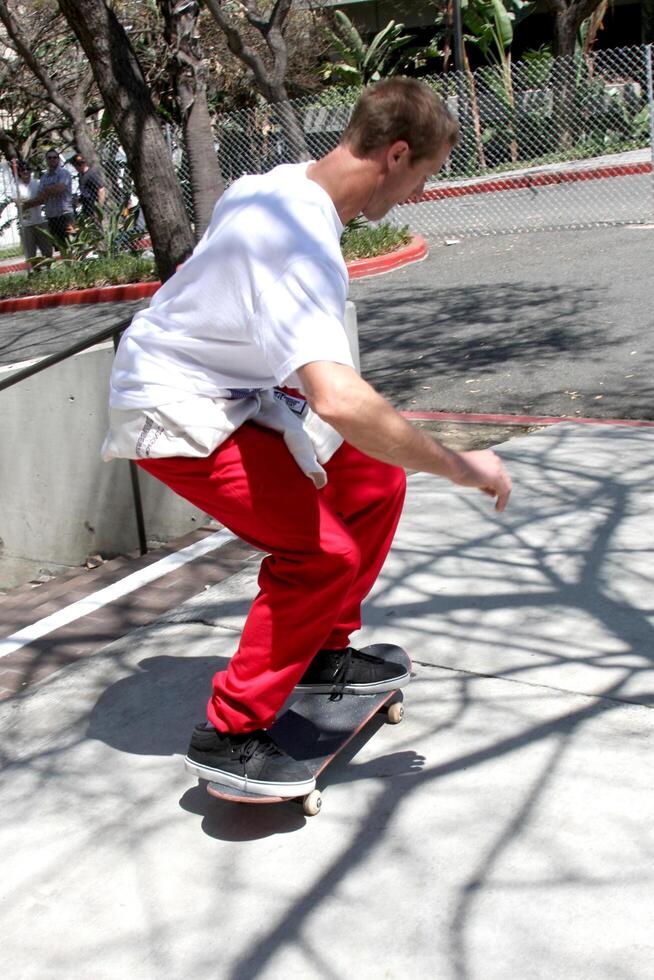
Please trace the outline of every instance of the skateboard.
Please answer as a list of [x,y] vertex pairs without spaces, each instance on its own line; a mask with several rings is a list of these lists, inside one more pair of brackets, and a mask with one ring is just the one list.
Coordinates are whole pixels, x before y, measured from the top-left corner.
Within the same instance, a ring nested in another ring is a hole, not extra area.
[[[389,723],[396,724],[402,720],[404,713],[401,691],[392,690],[381,693],[363,695],[343,694],[299,694],[286,707],[270,730],[270,734],[281,748],[294,758],[304,762],[316,778],[377,713],[384,712]],[[233,802],[252,804],[267,804],[293,801],[294,798],[253,794],[212,780],[207,786],[208,793],[213,797]],[[361,649],[366,653],[400,664],[410,670],[412,661],[402,648],[389,644],[374,644]],[[315,789],[305,796],[294,799],[302,804],[305,815],[311,816],[319,814],[323,799],[319,790]]]

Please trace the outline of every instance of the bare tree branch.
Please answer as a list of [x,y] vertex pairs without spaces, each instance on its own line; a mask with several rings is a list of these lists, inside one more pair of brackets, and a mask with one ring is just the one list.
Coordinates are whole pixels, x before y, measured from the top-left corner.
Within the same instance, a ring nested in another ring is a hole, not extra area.
[[47,93],[49,101],[59,110],[72,127],[78,147],[90,163],[98,165],[98,158],[95,148],[86,128],[86,117],[80,104],[76,104],[65,96],[45,67],[34,54],[21,25],[9,10],[5,0],[0,0],[0,19],[5,27],[13,48]]
[[28,42],[24,35],[21,27],[9,10],[4,0],[0,0],[0,18],[8,33],[12,48],[21,58],[47,92],[50,100],[62,113],[68,115],[68,107],[60,92],[45,69],[34,55]]
[[225,35],[229,49],[252,71],[260,91],[264,92],[269,89],[268,74],[264,63],[257,53],[245,43],[240,31],[224,13],[219,0],[205,0],[206,5],[210,11],[216,22]]

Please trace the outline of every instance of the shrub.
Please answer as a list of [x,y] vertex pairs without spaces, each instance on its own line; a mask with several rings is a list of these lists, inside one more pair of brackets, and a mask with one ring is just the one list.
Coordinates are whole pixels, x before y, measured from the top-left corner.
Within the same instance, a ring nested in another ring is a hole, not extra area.
[[155,281],[157,277],[153,260],[130,255],[121,255],[109,258],[88,259],[74,264],[70,262],[56,262],[41,271],[36,271],[29,275],[25,273],[7,274],[0,277],[0,297],[5,298],[59,292],[111,285],[120,285],[137,282]]
[[341,238],[341,247],[346,260],[373,257],[391,252],[408,243],[411,238],[408,226],[397,229],[386,222],[375,226],[370,226],[364,220],[356,219],[348,224]]

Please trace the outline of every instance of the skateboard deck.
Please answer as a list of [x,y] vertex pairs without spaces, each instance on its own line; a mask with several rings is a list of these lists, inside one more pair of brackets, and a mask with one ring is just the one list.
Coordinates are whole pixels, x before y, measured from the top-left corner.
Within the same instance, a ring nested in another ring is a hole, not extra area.
[[[389,723],[398,723],[403,717],[402,695],[400,691],[392,690],[383,693],[362,695],[300,694],[290,702],[270,730],[270,734],[281,748],[294,758],[304,762],[316,778],[377,713],[386,710]],[[259,795],[213,781],[207,784],[208,793],[217,798],[234,802],[258,804],[289,802],[289,797]],[[367,653],[411,669],[411,659],[402,648],[389,644],[374,644],[361,649]],[[319,812],[322,803],[320,792],[316,789],[304,797],[296,798],[302,801],[305,815],[314,815]]]

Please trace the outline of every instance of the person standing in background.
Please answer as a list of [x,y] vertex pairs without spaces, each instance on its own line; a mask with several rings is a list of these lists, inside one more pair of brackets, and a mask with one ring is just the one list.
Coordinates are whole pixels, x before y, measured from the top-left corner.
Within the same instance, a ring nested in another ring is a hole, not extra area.
[[74,219],[72,197],[72,181],[71,174],[62,166],[58,151],[51,149],[46,152],[47,171],[41,176],[39,183],[39,191],[36,197],[22,203],[23,210],[43,204],[50,234],[55,238],[55,245],[60,249],[64,247],[69,237],[74,232]]
[[[31,264],[39,250],[42,257],[48,258],[52,257],[53,251],[52,241],[45,233],[48,226],[43,215],[42,205],[38,204],[32,207],[22,208],[22,240],[25,259]],[[27,202],[37,197],[39,190],[39,181],[32,177],[31,169],[27,163],[19,162],[17,170],[17,205],[22,207],[23,202]]]
[[98,170],[90,167],[87,161],[81,154],[77,153],[70,158],[69,162],[77,170],[78,178],[80,213],[78,217],[98,221],[97,208],[103,209],[106,198],[106,189],[101,176]]

